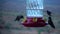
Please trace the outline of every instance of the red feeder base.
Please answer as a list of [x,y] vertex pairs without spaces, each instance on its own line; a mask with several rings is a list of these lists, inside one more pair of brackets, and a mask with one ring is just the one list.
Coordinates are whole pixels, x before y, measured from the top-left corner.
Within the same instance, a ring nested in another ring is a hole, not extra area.
[[27,19],[23,24],[24,26],[29,27],[42,27],[46,26],[46,25],[45,21],[41,18],[37,18],[37,22],[33,22],[33,18],[27,18]]

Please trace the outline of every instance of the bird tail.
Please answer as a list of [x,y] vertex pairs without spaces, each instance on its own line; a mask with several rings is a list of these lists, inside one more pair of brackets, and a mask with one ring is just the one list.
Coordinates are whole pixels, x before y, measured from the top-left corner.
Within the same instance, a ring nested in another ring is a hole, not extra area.
[[51,18],[52,17],[48,17],[48,23],[51,27],[55,29],[55,27]]
[[15,20],[15,21],[19,21],[21,19],[25,17],[22,16],[17,16]]

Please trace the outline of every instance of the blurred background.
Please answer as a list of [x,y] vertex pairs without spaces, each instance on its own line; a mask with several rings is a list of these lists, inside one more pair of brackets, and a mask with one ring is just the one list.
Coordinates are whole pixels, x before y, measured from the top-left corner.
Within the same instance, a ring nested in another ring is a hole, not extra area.
[[[47,16],[46,11],[48,10],[52,12],[52,19],[56,28],[56,29],[51,28],[49,25],[45,27],[33,28],[29,27],[25,27],[19,23],[21,23],[21,21],[14,21],[17,15],[25,15],[26,14],[25,11],[25,5],[26,1],[25,3],[26,0],[0,0],[0,34],[60,34],[60,0],[44,0],[44,14],[46,18]],[[5,27],[5,28],[4,29],[4,27]]]

